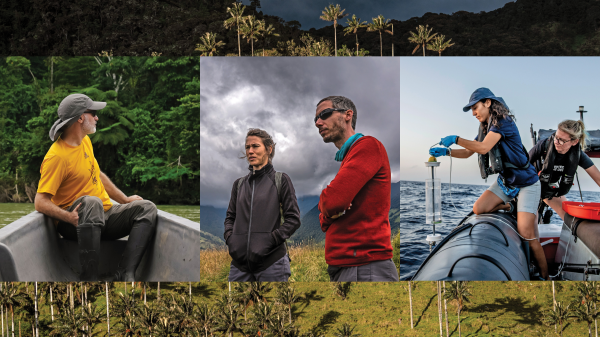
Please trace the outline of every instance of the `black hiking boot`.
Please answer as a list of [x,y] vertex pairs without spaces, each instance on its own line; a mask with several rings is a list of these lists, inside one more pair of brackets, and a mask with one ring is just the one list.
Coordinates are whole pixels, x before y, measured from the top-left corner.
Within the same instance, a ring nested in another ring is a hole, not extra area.
[[128,241],[117,270],[116,272],[114,281],[122,281],[131,282],[135,281],[135,273],[147,248],[147,247],[153,236],[155,231],[155,226],[151,224],[143,222],[139,222],[134,225],[129,235]]
[[79,257],[81,268],[80,281],[98,281],[98,271],[100,252],[101,228],[97,226],[81,226],[77,226],[77,232],[79,251]]

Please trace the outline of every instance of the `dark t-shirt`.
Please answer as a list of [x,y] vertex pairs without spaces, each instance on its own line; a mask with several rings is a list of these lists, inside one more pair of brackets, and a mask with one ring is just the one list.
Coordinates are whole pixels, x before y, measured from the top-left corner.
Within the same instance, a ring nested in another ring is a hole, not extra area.
[[[523,147],[520,135],[516,125],[510,117],[507,117],[498,121],[499,126],[491,126],[489,131],[500,134],[501,138],[498,143],[504,160],[516,166],[520,167],[525,166],[529,158]],[[524,187],[529,186],[535,183],[539,180],[537,173],[532,164],[528,168],[522,169],[517,169],[507,168],[499,175],[505,179],[505,183],[517,187]]]
[[[544,153],[547,139],[545,139],[537,142],[535,146],[529,151],[529,160],[532,164],[539,160],[543,156],[545,160],[545,156]],[[564,172],[568,171],[565,168],[567,158],[566,154],[560,154],[556,151],[554,158],[554,172]],[[584,169],[587,169],[594,165],[592,161],[589,157],[584,151],[580,149],[580,156],[578,165]]]

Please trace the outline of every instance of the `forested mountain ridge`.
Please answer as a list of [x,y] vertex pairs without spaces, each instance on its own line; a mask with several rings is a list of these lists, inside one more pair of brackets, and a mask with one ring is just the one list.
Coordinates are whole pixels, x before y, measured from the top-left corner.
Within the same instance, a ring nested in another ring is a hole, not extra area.
[[[295,243],[306,242],[310,241],[316,243],[320,243],[324,241],[325,235],[320,226],[318,205],[319,197],[310,195],[298,197],[299,204],[302,212],[300,228],[289,239]],[[221,209],[210,206],[200,206],[200,211],[201,215],[200,219],[201,239],[207,242],[212,241],[217,238],[224,244],[223,238],[225,214],[225,209]],[[391,204],[389,216],[392,234],[396,233],[399,229],[400,221],[400,215],[399,211],[400,203],[400,182],[391,183]],[[210,249],[219,246],[218,240]],[[201,249],[207,249],[202,246]],[[207,243],[206,247],[210,247]]]
[[[493,11],[477,13],[459,11],[451,15],[430,13],[401,22],[396,26],[399,39],[398,55],[410,55],[416,46],[408,41],[410,31],[414,31],[418,25],[433,27],[432,33],[442,34],[451,39],[455,45],[444,51],[442,55],[455,56],[493,56],[566,55],[600,55],[600,0],[518,0]],[[437,52],[427,50],[427,54],[437,56]],[[423,54],[416,52],[417,56]]]
[[198,0],[107,0],[101,1],[83,0],[71,1],[49,0],[2,0],[2,9],[0,13],[0,55],[24,55],[28,56],[41,55],[96,55],[102,51],[113,51],[114,55],[149,56],[154,52],[167,56],[185,56],[193,55],[195,46],[200,36],[198,27],[199,5]]

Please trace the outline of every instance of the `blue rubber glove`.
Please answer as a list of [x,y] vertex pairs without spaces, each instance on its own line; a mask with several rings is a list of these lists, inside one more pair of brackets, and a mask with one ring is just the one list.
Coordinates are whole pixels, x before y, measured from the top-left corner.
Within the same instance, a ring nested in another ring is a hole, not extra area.
[[449,136],[442,138],[439,144],[445,146],[445,147],[449,147],[453,144],[455,144],[458,137],[459,136],[453,135],[451,136]]
[[430,155],[435,157],[446,156],[448,155],[449,151],[447,148],[435,147],[437,148],[432,148],[428,151]]

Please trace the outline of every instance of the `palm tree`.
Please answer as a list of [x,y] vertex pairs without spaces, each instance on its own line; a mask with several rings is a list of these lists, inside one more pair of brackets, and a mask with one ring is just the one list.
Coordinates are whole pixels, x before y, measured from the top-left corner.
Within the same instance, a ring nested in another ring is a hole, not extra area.
[[470,302],[469,297],[473,295],[469,292],[468,281],[453,281],[447,292],[443,297],[450,300],[457,300],[457,305],[458,325],[459,337],[461,336],[460,313],[463,307],[463,302]]
[[354,333],[354,329],[356,328],[351,326],[347,323],[343,323],[341,327],[336,329],[336,331],[334,335],[337,337],[359,337],[362,335]]
[[50,326],[52,329],[50,333],[51,336],[56,335],[61,336],[76,337],[80,335],[85,333],[86,331],[81,328],[84,324],[84,321],[80,309],[76,310],[67,305],[60,312],[59,316]]
[[410,310],[411,328],[412,329],[414,329],[413,317],[413,313],[412,296],[412,283],[410,280],[408,283],[409,296]]
[[234,301],[233,298],[226,293],[223,293],[217,303],[217,324],[216,328],[218,331],[222,331],[230,337],[233,337],[233,332],[240,329],[239,318],[240,311],[239,304]]
[[570,308],[571,304],[567,305],[568,306],[563,306],[561,302],[556,302],[556,310],[546,310],[542,319],[543,322],[548,325],[559,324],[560,326],[560,335],[562,336],[563,327],[563,323],[565,323],[568,318],[572,317],[571,314],[572,309]]
[[416,28],[418,33],[410,32],[411,36],[408,38],[409,42],[418,44],[415,48],[412,53],[413,55],[419,48],[423,47],[423,57],[425,54],[426,44],[434,38],[438,33],[431,34],[432,28],[428,30],[428,25],[424,26],[420,25]]
[[216,54],[218,48],[226,44],[222,41],[216,41],[217,34],[208,32],[204,34],[206,35],[200,37],[201,44],[198,44],[196,50],[202,52],[201,56],[213,56],[213,54]]
[[349,49],[348,49],[346,45],[342,45],[342,46],[339,50],[340,57],[341,56],[352,56],[352,51]]
[[281,287],[278,289],[278,293],[277,300],[282,304],[286,306],[287,306],[289,315],[289,322],[291,325],[292,321],[292,305],[298,301],[299,297],[295,294],[295,290],[293,287],[287,286],[285,287]]
[[[449,336],[449,326],[448,322],[447,303],[447,299],[444,298],[444,310],[445,318],[446,332],[446,336]],[[443,281],[443,285],[444,297],[446,293],[445,281]]]
[[204,303],[200,307],[199,305],[198,321],[201,327],[205,332],[205,337],[208,337],[209,330],[211,333],[215,323],[215,314],[213,309]]
[[114,325],[114,329],[116,330],[117,334],[128,336],[134,336],[138,331],[139,333],[140,328],[134,315],[137,310],[133,295],[126,293],[119,293],[119,297],[117,303],[114,305],[117,316],[120,317],[120,321]]
[[252,54],[250,55],[254,56],[253,47],[253,41],[258,39],[264,27],[263,25],[263,21],[257,19],[252,15],[243,18],[243,24],[241,28],[241,33],[243,37],[247,39],[247,41],[251,43],[251,48]]
[[243,308],[244,312],[244,321],[247,321],[247,307],[251,304],[252,300],[250,289],[250,284],[246,283],[239,282],[235,284],[233,295],[234,300],[240,304]]
[[583,303],[575,307],[573,318],[574,316],[577,320],[586,322],[588,325],[588,329],[589,337],[592,337],[591,324],[596,320],[600,313],[594,306],[594,303],[589,301],[584,301]]
[[227,11],[232,17],[224,21],[224,28],[230,28],[235,25],[237,29],[238,43],[238,48],[239,56],[241,56],[240,37],[240,21],[242,20],[242,16],[245,9],[245,6],[240,2],[234,2],[232,8],[227,7]]
[[344,29],[345,34],[343,35],[347,35],[351,33],[356,35],[356,55],[358,56],[359,49],[359,45],[357,35],[358,29],[361,28],[367,27],[367,21],[361,22],[360,19],[355,16],[357,15],[353,15],[351,19],[347,19],[347,23],[348,25],[349,26]]
[[263,19],[262,23],[263,29],[262,37],[263,35],[263,57],[265,56],[264,49],[266,42],[267,44],[269,40],[268,36],[274,36],[278,37],[280,36],[279,34],[274,32],[276,30],[275,29],[271,23],[267,28],[266,23]]
[[271,324],[276,314],[274,308],[273,303],[266,303],[260,302],[252,309],[253,316],[253,320],[252,322],[254,326],[256,326],[259,331],[264,330]]
[[267,303],[266,294],[271,291],[272,287],[262,282],[251,282],[250,285],[249,290],[250,294],[249,294],[252,303],[264,302]]
[[[598,300],[598,294],[597,292],[598,282],[594,281],[589,282],[585,281],[586,282],[576,283],[577,289],[581,297],[582,304],[586,304],[586,308],[591,308],[591,307],[596,308],[596,303]],[[596,317],[594,317],[593,321],[597,327],[596,321]],[[589,303],[590,307],[587,307],[587,303]],[[596,333],[597,336],[597,330]]]
[[323,10],[320,19],[327,21],[332,21],[334,28],[334,44],[335,56],[337,56],[337,34],[336,30],[337,24],[337,20],[348,16],[348,14],[344,14],[345,8],[343,11],[338,3],[334,6],[335,5],[331,4]]
[[[14,307],[20,305],[24,298],[24,294],[19,291],[18,287],[12,283],[6,283],[2,289],[0,296],[0,305],[10,309],[11,315],[11,328],[12,334],[14,337]],[[7,320],[7,326],[8,324],[8,318]]]
[[151,336],[155,333],[154,329],[158,322],[161,313],[160,306],[163,302],[158,300],[148,303],[144,303],[141,307],[136,308],[136,312],[135,316],[138,322],[143,328],[144,334]]
[[393,36],[393,32],[387,29],[389,27],[393,24],[389,23],[390,19],[385,20],[384,15],[380,15],[376,18],[372,18],[373,22],[368,24],[368,28],[367,31],[374,32],[374,31],[378,31],[380,35],[380,56],[382,56],[382,33],[385,32]]
[[427,47],[428,50],[436,51],[440,54],[438,55],[441,56],[442,51],[454,45],[454,43],[450,43],[451,39],[447,40],[449,41],[444,41],[445,39],[445,35],[439,35],[433,39],[432,43],[428,44]]
[[173,311],[173,317],[176,324],[180,333],[187,333],[191,331],[196,331],[199,326],[199,322],[197,321],[197,317],[198,309],[196,304],[193,299],[181,295],[176,298],[172,296],[172,302],[171,300]]
[[[106,305],[107,325],[107,335],[110,336],[110,315],[109,310],[110,306],[109,295],[109,289],[108,282],[105,282],[105,293]],[[111,283],[111,286],[114,286],[114,283]]]
[[96,326],[104,320],[102,317],[103,316],[103,312],[102,308],[98,308],[95,304],[88,303],[87,305],[83,306],[82,313],[81,317],[84,323],[85,331],[86,336],[94,336],[99,335],[104,333],[102,332],[93,332]]
[[[441,285],[441,281],[436,281],[437,291],[437,297],[438,317],[440,333],[440,337],[443,337],[442,310],[441,306],[442,302]],[[459,337],[460,335],[460,328],[459,330]]]

